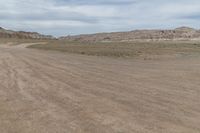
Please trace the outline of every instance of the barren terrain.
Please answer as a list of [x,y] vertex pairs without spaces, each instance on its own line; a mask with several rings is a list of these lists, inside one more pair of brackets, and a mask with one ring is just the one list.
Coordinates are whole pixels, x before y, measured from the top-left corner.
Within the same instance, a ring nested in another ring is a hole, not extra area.
[[133,59],[127,59],[92,56],[64,53],[53,51],[43,51],[24,48],[25,44],[12,46],[2,45],[0,47],[0,133],[200,133],[200,58],[199,54],[179,55],[169,55],[174,57],[166,58],[161,57],[149,60]]

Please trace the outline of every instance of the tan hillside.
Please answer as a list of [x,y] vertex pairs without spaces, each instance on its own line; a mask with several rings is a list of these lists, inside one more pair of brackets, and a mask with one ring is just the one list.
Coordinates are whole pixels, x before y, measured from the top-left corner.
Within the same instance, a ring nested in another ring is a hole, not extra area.
[[147,40],[200,40],[200,30],[192,29],[194,28],[184,27],[180,27],[172,30],[137,30],[126,32],[120,32],[106,33],[102,33],[83,35],[71,36],[61,37],[60,39],[68,40],[73,41],[96,41],[94,42],[103,41],[128,41]]

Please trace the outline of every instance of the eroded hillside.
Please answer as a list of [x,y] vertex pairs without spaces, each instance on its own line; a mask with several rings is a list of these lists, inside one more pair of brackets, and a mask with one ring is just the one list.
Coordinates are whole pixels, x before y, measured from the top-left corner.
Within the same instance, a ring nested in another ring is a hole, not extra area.
[[63,37],[59,38],[62,39],[72,41],[93,41],[97,42],[102,41],[129,41],[152,40],[200,40],[200,30],[192,29],[194,28],[185,27],[182,27],[171,30],[137,30],[126,32],[121,32],[105,33],[101,33],[84,35],[70,36]]
[[10,38],[25,39],[52,39],[55,37],[48,35],[43,35],[36,32],[29,32],[19,31],[7,30],[1,27],[0,28],[0,38]]

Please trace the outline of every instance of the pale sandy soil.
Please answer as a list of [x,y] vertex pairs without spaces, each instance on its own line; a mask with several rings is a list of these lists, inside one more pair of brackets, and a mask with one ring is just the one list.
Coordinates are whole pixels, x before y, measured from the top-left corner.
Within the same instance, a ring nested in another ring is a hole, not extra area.
[[200,133],[200,56],[197,55],[176,57],[168,59],[145,60],[133,59],[116,59],[104,57],[87,56],[63,53],[56,52],[26,49],[23,44],[22,46],[0,46],[0,133]]

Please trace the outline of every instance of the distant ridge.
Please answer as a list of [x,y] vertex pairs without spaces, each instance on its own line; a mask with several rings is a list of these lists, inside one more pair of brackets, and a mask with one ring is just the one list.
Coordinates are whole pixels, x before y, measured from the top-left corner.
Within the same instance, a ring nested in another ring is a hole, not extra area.
[[137,41],[144,40],[148,41],[167,40],[200,40],[200,30],[198,30],[188,27],[182,26],[184,27],[179,27],[175,29],[169,30],[137,30],[126,32],[120,32],[104,33],[90,34],[71,36],[67,36],[59,38],[59,39],[63,40],[76,41],[86,41],[90,42],[90,41],[94,42],[101,41]]
[[[125,32],[117,32],[105,33],[87,34],[71,36],[66,36],[58,38],[58,39],[62,40],[75,41],[97,42],[114,41],[150,41],[169,40],[199,40],[200,42],[200,30],[184,26],[183,27],[179,27],[171,30],[158,30],[160,29],[154,30],[137,30]],[[56,38],[50,35],[45,35],[35,32],[18,31],[8,30],[1,27],[0,28],[0,38],[9,38],[28,39],[54,39]]]
[[185,26],[179,27],[174,30],[187,31],[195,31],[195,29],[193,28],[188,27]]
[[1,27],[0,28],[0,38],[11,38],[26,39],[54,39],[54,37],[50,35],[43,35],[39,33],[35,32],[29,32],[21,31],[17,31],[7,30]]

